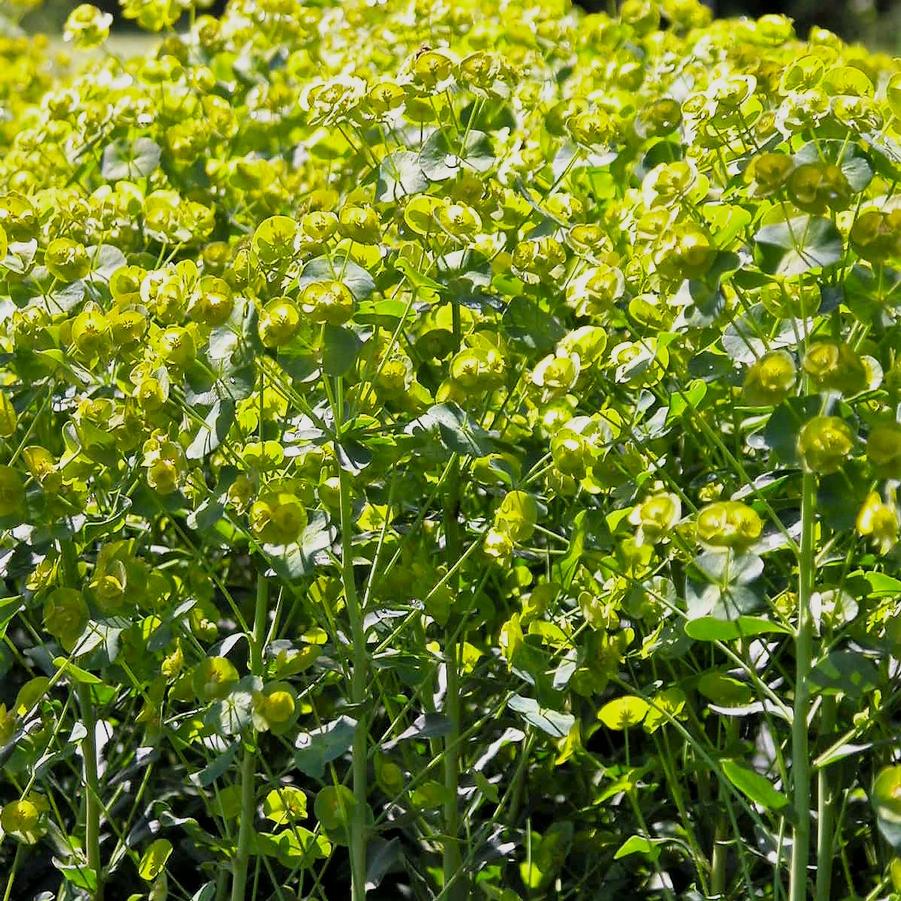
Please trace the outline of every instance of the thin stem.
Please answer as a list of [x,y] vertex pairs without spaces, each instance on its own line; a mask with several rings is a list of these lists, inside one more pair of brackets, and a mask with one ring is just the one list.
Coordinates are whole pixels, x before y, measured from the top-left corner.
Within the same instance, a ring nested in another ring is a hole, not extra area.
[[[233,867],[231,901],[243,901],[246,896],[246,888],[256,807],[255,776],[257,751],[254,736],[250,734],[245,741],[240,775],[241,809],[237,847]],[[261,570],[257,575],[257,586],[252,633],[248,636],[250,647],[249,657],[251,674],[260,677],[263,672],[263,653],[266,636],[266,623],[268,603],[268,583]]]
[[[352,770],[354,803],[352,812],[350,849],[352,880],[352,900],[359,901],[365,898],[367,838],[367,747],[368,731],[366,717],[362,709],[366,697],[368,662],[363,613],[356,585],[353,564],[353,514],[350,484],[346,470],[339,466],[339,502],[342,552],[341,557],[342,580],[352,639],[352,666],[351,701],[356,711],[357,720],[352,747]],[[337,388],[336,424],[339,434],[343,413],[343,387],[339,380]]]
[[96,879],[95,901],[103,901],[103,876],[100,858],[100,821],[101,807],[100,803],[96,735],[96,719],[90,685],[78,683],[77,692],[82,719],[86,734],[82,741],[82,752],[84,767],[85,789],[85,845],[88,868],[94,872]]
[[793,795],[795,818],[793,837],[789,897],[790,901],[804,901],[807,897],[807,871],[809,858],[811,825],[811,775],[809,757],[808,721],[810,706],[810,691],[808,682],[813,652],[813,624],[810,604],[813,585],[815,554],[816,483],[814,474],[805,471],[802,477],[801,518],[801,540],[798,577],[798,621],[795,643],[796,668],[792,727]]
[[12,894],[11,894],[18,867],[23,855],[23,849],[24,845],[21,843],[17,843],[16,852],[13,861],[12,866],[8,875],[5,890],[3,897],[3,901],[10,901]]
[[459,769],[460,729],[460,691],[458,663],[458,645],[448,629],[448,640],[445,648],[446,690],[445,712],[449,723],[449,730],[445,739],[444,760],[444,784],[446,796],[444,804],[445,834],[443,856],[444,885],[449,886],[452,880],[456,879],[455,888],[447,894],[449,899],[463,897],[465,884],[460,875],[461,859],[459,837]]
[[[460,707],[459,658],[457,632],[449,626],[445,632],[445,662],[446,682],[445,711],[449,726],[444,749],[444,778],[445,798],[444,807],[443,882],[448,901],[459,901],[466,896],[466,881],[462,873],[459,827]],[[451,466],[444,506],[445,551],[449,573],[455,573],[450,586],[455,607],[460,587],[458,565],[462,563],[459,521],[460,499],[460,459],[455,456]],[[451,312],[454,347],[458,350],[462,340],[462,329],[460,309],[456,300],[452,300]]]
[[[834,862],[833,843],[835,820],[835,789],[830,768],[822,766],[817,773],[817,846],[816,901],[829,901],[831,894],[832,871]],[[820,735],[829,734],[834,727],[836,718],[836,700],[834,696],[827,696],[823,698],[820,720]]]

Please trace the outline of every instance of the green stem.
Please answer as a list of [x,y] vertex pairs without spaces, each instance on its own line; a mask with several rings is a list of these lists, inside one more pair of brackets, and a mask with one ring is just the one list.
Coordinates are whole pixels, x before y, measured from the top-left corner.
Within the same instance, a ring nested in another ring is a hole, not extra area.
[[790,901],[804,901],[807,897],[807,871],[809,858],[811,825],[811,780],[809,754],[808,722],[810,706],[810,691],[808,682],[813,652],[813,625],[810,604],[814,580],[815,550],[816,483],[814,474],[805,471],[802,477],[801,520],[801,538],[798,579],[798,621],[795,642],[796,667],[792,729],[793,796],[795,819],[793,834],[789,896]]
[[[817,801],[818,807],[817,830],[817,848],[816,901],[829,901],[831,894],[832,871],[834,858],[833,851],[833,844],[835,820],[835,790],[828,767],[820,767],[817,776]],[[836,718],[836,700],[834,696],[824,696],[822,703],[820,722],[820,735],[826,735],[834,729]]]
[[[237,847],[233,864],[231,901],[244,901],[245,897],[254,823],[256,813],[255,768],[257,750],[253,734],[245,737],[240,775],[241,809]],[[256,598],[252,633],[248,636],[250,647],[249,655],[251,675],[263,676],[263,653],[266,634],[266,623],[268,603],[268,583],[262,572],[258,572]]]
[[[90,684],[79,683],[76,687],[76,693],[86,734],[82,742],[82,753],[84,765],[85,799],[85,850],[88,868],[94,871],[96,879],[95,901],[103,901],[103,877],[100,850],[100,822],[101,810],[96,735],[96,716]],[[79,582],[78,558],[74,541],[70,536],[60,541],[61,563],[66,584],[75,587]]]
[[10,901],[12,890],[19,864],[23,856],[23,851],[24,845],[21,843],[17,843],[16,850],[12,866],[7,877],[6,887],[3,897],[3,901]]
[[[356,586],[353,564],[353,515],[350,482],[344,469],[339,467],[339,491],[342,556],[342,580],[352,639],[352,666],[351,701],[356,711],[357,720],[352,747],[352,769],[354,802],[352,814],[350,851],[352,878],[352,901],[361,901],[365,898],[367,837],[367,745],[368,731],[365,713],[362,708],[366,698],[368,662],[363,612]],[[340,381],[338,387],[338,420],[343,413]],[[337,422],[339,433],[341,423]]]
[[721,817],[717,821],[714,833],[711,860],[711,893],[713,897],[723,897],[726,884],[726,868],[728,856],[728,824],[725,818]]
[[[460,707],[459,659],[457,632],[450,627],[445,630],[445,655],[446,677],[445,711],[449,724],[449,732],[445,738],[444,753],[444,779],[445,797],[444,810],[443,877],[444,889],[442,893],[450,901],[460,901],[467,896],[466,882],[462,867],[459,827]],[[451,464],[444,506],[445,554],[450,573],[462,559],[459,523],[460,493],[460,459],[455,457]],[[452,299],[452,329],[455,351],[459,351],[462,341],[462,324],[459,303]],[[459,572],[456,572],[450,586],[455,607],[459,592]]]
[[82,752],[84,764],[85,786],[85,846],[88,868],[92,870],[96,877],[96,889],[93,897],[95,901],[103,901],[103,876],[100,858],[100,816],[101,812],[97,758],[96,731],[96,719],[90,685],[80,683],[77,687],[77,692],[82,719],[86,734],[82,742]]
[[[718,787],[718,812],[715,817],[713,843],[711,855],[711,892],[716,897],[726,897],[727,869],[728,865],[731,801],[721,782]],[[738,739],[738,721],[733,718],[727,718],[724,725],[725,735],[725,753],[729,755]]]
[[[627,798],[631,807],[639,829],[647,839],[651,839],[652,835],[638,799],[636,785],[632,782],[633,774],[630,747],[629,732],[628,728],[623,731],[626,767],[629,772],[629,787],[626,792]],[[659,862],[654,860],[654,869],[661,884],[666,898],[675,901],[675,895],[669,887]]]
[[443,850],[443,868],[445,889],[452,885],[445,896],[450,900],[465,897],[465,878],[461,868],[461,855],[459,835],[459,806],[458,801],[459,779],[460,719],[460,692],[458,662],[458,646],[448,629],[448,642],[445,648],[446,682],[446,715],[449,722],[449,731],[445,739],[444,758],[444,784],[446,797],[444,802],[445,836]]

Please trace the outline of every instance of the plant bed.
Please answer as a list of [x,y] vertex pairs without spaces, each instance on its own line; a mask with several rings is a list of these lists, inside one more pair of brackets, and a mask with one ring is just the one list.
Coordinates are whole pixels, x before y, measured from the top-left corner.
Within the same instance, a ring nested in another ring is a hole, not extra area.
[[9,898],[438,898],[878,899],[901,894],[899,741],[901,396],[900,65],[818,29],[800,41],[786,17],[719,21],[694,0],[626,1],[615,18],[558,4],[234,1],[220,20],[192,9],[187,31],[171,30],[187,3],[128,0],[122,11],[156,36],[135,56],[107,44],[109,18],[78,6],[65,25],[72,55],[35,38],[0,38],[0,559],[6,588],[0,604],[0,890]]

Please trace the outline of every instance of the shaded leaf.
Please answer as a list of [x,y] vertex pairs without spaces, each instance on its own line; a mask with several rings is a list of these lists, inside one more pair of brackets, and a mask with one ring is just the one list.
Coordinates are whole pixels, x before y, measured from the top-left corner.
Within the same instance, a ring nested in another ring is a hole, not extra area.
[[778,810],[788,805],[789,799],[782,793],[775,789],[768,778],[732,760],[727,759],[720,762],[723,772],[727,779],[743,794],[755,803],[769,810]]

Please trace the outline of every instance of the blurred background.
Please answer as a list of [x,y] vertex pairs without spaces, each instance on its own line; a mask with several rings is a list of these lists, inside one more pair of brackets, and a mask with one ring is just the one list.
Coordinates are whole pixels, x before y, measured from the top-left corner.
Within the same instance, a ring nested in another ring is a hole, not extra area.
[[[708,0],[718,16],[746,15],[755,17],[769,13],[782,13],[794,18],[798,35],[805,37],[811,25],[827,28],[849,41],[860,41],[870,46],[892,52],[901,52],[901,0]],[[27,29],[58,33],[69,11],[78,4],[61,0],[44,0],[43,4],[27,16],[23,23]],[[92,0],[96,5],[116,15],[116,27],[123,31],[134,27],[119,16],[117,0]],[[573,0],[588,11],[607,9],[607,0]],[[225,0],[214,0],[210,12],[217,13],[226,5]],[[0,7],[4,6],[8,0],[0,0]]]

